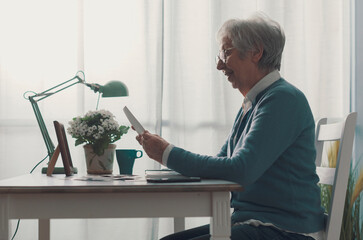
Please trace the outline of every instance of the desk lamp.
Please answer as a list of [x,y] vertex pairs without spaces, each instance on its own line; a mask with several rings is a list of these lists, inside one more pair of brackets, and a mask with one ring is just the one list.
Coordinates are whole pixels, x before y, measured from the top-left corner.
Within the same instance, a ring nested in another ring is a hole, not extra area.
[[[102,94],[102,97],[115,97],[128,96],[128,90],[125,84],[119,81],[111,81],[104,85],[95,84],[95,83],[90,84],[85,82],[85,75],[83,71],[78,71],[74,77],[66,81],[51,88],[40,93],[36,93],[31,91],[24,93],[25,98],[30,101],[41,132],[44,141],[48,152],[49,161],[54,153],[55,149],[54,145],[50,137],[42,116],[37,103],[42,100],[66,89],[76,84],[80,83],[92,89],[96,93]],[[64,170],[62,166],[54,169],[54,174],[64,174]],[[47,169],[46,167],[42,169],[42,173],[46,173]],[[28,93],[34,93],[30,96],[25,96]],[[77,172],[77,169],[74,169],[75,173]],[[97,105],[98,108],[98,102]]]

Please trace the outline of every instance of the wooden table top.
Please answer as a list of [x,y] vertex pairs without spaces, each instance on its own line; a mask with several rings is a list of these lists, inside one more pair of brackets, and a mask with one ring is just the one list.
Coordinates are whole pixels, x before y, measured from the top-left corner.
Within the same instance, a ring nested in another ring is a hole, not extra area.
[[148,183],[143,176],[109,176],[103,177],[91,175],[75,175],[67,178],[65,175],[54,175],[49,177],[44,174],[28,174],[3,180],[0,180],[0,194],[20,193],[117,193],[138,192],[142,193],[151,192],[204,192],[227,191],[241,191],[243,190],[241,186],[235,183],[223,180],[205,179],[199,182],[171,183]]

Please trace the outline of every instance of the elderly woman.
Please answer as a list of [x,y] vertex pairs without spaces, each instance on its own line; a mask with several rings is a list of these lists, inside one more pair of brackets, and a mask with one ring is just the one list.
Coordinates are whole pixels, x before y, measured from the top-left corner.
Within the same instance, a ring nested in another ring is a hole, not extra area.
[[[324,225],[323,209],[320,204],[320,190],[317,185],[318,177],[315,172],[315,150],[314,143],[315,125],[310,107],[303,93],[280,76],[279,72],[285,40],[284,34],[278,23],[262,15],[257,15],[245,20],[230,20],[224,23],[218,33],[217,38],[220,44],[220,50],[217,56],[217,69],[223,72],[232,86],[244,96],[242,105],[228,138],[217,156],[207,156],[196,154],[170,144],[159,136],[146,132],[136,137],[149,157],[184,175],[223,179],[238,183],[244,187],[244,192],[232,192],[231,205],[233,207],[231,239],[320,239]],[[207,225],[168,236],[163,239],[209,239],[209,226]]]

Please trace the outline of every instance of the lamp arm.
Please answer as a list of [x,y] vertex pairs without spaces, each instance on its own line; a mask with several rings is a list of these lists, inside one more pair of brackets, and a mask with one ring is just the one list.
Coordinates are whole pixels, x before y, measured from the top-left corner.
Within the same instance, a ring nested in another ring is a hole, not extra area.
[[34,112],[44,141],[48,152],[49,160],[53,156],[55,149],[54,145],[50,137],[47,129],[40,111],[37,103],[32,96],[30,97],[29,98],[29,102],[30,100]]
[[[41,113],[37,102],[38,102],[57,93],[66,89],[76,84],[81,83],[87,85],[85,82],[84,78],[84,74],[82,71],[78,71],[75,77],[44,91],[40,93],[35,93],[34,95],[26,97],[25,96],[26,93],[24,93],[24,97],[30,101],[37,121],[44,141],[48,152],[49,159],[51,159],[52,155],[54,154],[55,148],[53,143],[50,137]],[[83,74],[83,80],[79,75],[78,77],[79,72]],[[51,91],[58,88],[60,88],[60,89],[50,92]]]
[[[86,84],[85,81],[78,76],[75,76],[75,77],[62,83],[55,86],[40,93],[37,93],[31,97],[36,98],[40,97],[38,98],[40,99],[34,100],[37,102],[42,100],[46,98],[64,90],[76,84],[81,83]],[[53,92],[49,92],[64,85],[73,81],[75,80],[77,80],[76,81],[68,85]]]

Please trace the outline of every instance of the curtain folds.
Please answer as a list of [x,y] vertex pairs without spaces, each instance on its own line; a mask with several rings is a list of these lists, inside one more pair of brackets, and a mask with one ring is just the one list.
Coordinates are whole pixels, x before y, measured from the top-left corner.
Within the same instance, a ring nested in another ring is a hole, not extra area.
[[[349,1],[339,0],[306,1],[266,0],[182,0],[104,0],[53,1],[41,0],[0,0],[0,179],[28,173],[36,163],[46,156],[46,150],[29,102],[22,95],[27,91],[40,92],[73,77],[78,70],[84,70],[87,82],[105,83],[111,80],[119,80],[128,85],[130,96],[126,98],[101,99],[99,107],[111,110],[121,124],[129,124],[122,111],[122,106],[127,105],[149,131],[160,134],[173,144],[201,154],[216,154],[227,136],[237,112],[243,101],[242,97],[216,69],[214,59],[219,48],[214,37],[222,23],[231,18],[246,18],[256,11],[262,11],[280,23],[284,29],[287,39],[283,59],[281,74],[285,79],[300,88],[306,95],[310,103],[315,117],[341,117],[349,111],[350,69],[350,22]],[[157,239],[172,232],[172,219],[93,219],[89,220],[52,220],[52,239]],[[43,101],[39,105],[51,136],[56,141],[51,121],[57,120],[66,124],[74,117],[95,109],[98,95],[81,86],[76,86]],[[37,239],[35,220],[22,221],[17,239]],[[68,136],[73,162],[81,172],[85,170],[82,148],[73,146],[74,141]],[[145,156],[135,163],[135,174],[143,175],[145,169],[161,167]],[[118,148],[140,148],[135,139],[136,134],[132,131],[116,143]],[[206,218],[187,218],[186,228],[209,222]],[[40,166],[35,172],[39,174]]]

